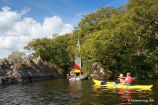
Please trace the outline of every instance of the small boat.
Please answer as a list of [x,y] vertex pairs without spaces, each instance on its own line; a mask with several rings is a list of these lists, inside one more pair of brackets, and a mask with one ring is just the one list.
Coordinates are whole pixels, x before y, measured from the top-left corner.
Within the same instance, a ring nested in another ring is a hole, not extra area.
[[69,78],[69,81],[82,80],[86,77],[82,76],[76,76],[78,77],[73,77]]
[[150,89],[154,86],[152,85],[127,85],[119,84],[115,84],[115,82],[109,82],[101,81],[93,79],[93,83],[94,82],[96,86],[105,86],[107,88],[112,88],[125,89],[134,89],[147,90],[152,90]]
[[[85,78],[85,77],[81,75],[81,56],[79,55],[75,57],[75,61],[73,67],[73,71],[75,74],[79,74],[79,75],[72,77],[69,78],[70,81],[75,80],[81,80]],[[79,52],[80,52],[80,44],[79,39],[78,37],[77,48],[76,50]]]

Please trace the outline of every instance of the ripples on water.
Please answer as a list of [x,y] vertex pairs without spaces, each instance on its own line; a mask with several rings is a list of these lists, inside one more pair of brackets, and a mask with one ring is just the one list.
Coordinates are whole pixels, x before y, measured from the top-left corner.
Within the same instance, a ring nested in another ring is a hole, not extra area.
[[[0,86],[0,105],[15,105],[13,104],[20,105],[124,105],[131,104],[136,105],[140,104],[140,105],[144,104],[151,105],[158,105],[157,101],[158,99],[158,93],[157,84],[158,82],[152,81],[148,81],[150,82],[146,84],[154,84],[154,88],[150,91],[127,90],[121,89],[107,89],[104,87],[95,87],[91,81],[86,81],[70,82],[66,80],[53,80],[49,81],[43,81],[31,83],[24,84],[20,84],[6,85]],[[147,82],[139,82],[138,83],[144,84]]]

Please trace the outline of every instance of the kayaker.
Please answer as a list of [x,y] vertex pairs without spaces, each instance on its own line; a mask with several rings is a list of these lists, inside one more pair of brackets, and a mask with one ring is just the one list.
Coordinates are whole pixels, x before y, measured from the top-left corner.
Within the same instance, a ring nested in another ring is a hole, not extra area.
[[123,83],[125,80],[125,78],[123,74],[120,74],[118,80],[119,78],[120,83]]
[[132,84],[132,80],[131,73],[128,72],[126,75],[125,81],[121,84],[130,85]]
[[120,74],[119,77],[115,82],[115,84],[123,83],[125,80],[125,78],[123,74]]
[[71,69],[70,73],[70,77],[75,77],[75,74]]

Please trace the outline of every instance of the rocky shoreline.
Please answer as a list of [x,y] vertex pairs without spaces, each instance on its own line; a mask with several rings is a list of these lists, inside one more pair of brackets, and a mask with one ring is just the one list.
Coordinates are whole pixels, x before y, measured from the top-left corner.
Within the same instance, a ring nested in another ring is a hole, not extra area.
[[4,60],[0,60],[0,84],[4,84],[8,83],[6,84],[13,83],[18,83],[31,82],[37,80],[54,79],[62,78],[63,77],[61,73],[53,67],[47,63],[46,62],[38,61],[34,61],[30,59],[16,60],[2,59]]

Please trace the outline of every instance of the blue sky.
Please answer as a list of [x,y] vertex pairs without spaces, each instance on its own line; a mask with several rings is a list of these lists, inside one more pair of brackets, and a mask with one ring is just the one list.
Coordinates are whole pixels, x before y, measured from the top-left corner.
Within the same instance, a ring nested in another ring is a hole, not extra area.
[[55,34],[63,35],[64,34],[73,32],[75,26],[76,27],[80,21],[82,17],[82,15],[85,15],[92,12],[95,12],[99,7],[104,6],[108,6],[116,8],[123,6],[129,1],[127,0],[0,0],[0,53],[0,58],[5,57],[6,57],[12,52],[16,50],[24,51],[26,53],[31,53],[28,51],[24,50],[24,46],[34,38],[52,37],[54,33]]
[[81,16],[82,15],[96,11],[98,7],[103,6],[109,6],[116,7],[116,8],[124,5],[129,0],[0,0],[0,7],[5,6],[9,6],[11,9],[16,10],[28,9],[29,11],[27,15],[31,17],[32,17],[38,21],[43,21],[45,17],[52,16],[58,16],[62,18],[66,23],[70,23],[74,25],[76,25],[79,23]]

